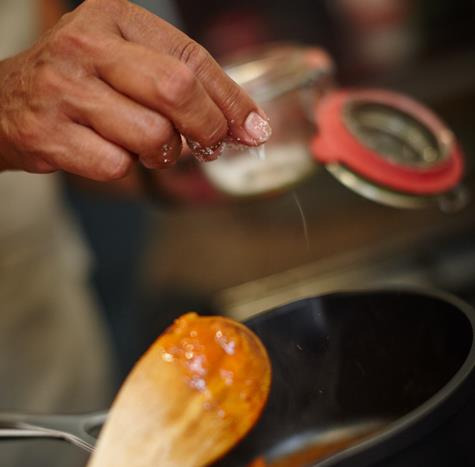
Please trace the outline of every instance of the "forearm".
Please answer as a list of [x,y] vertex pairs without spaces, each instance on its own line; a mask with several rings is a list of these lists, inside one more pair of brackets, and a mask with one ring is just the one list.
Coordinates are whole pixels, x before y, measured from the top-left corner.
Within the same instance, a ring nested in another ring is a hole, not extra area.
[[[20,57],[13,56],[0,61],[0,171],[19,168],[14,162],[8,153],[13,150],[7,147],[7,143],[10,137],[9,132],[14,131],[14,126],[10,120],[9,115],[16,112],[15,107],[8,104],[13,101],[1,90],[12,89],[8,84],[9,81],[15,81],[17,74],[13,71],[15,68],[15,59]],[[41,34],[55,25],[60,18],[68,10],[62,0],[35,0],[37,4],[36,14],[31,14],[34,19],[31,23],[30,28]],[[22,92],[22,83],[18,79],[18,88],[14,90],[18,94]],[[11,46],[14,49],[19,46],[14,42]],[[8,34],[4,39],[10,44]],[[18,17],[18,22],[22,19]],[[30,22],[25,23],[30,25]]]

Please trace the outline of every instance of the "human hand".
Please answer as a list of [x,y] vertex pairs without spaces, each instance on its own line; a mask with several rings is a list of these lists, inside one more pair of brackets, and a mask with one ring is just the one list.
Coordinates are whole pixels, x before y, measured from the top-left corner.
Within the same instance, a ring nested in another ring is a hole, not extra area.
[[0,168],[18,169],[39,173],[62,170],[96,180],[110,180],[125,176],[137,158],[148,168],[160,168],[174,163],[180,154],[183,134],[197,157],[204,160],[215,158],[221,153],[224,140],[229,139],[248,145],[259,145],[269,138],[271,130],[265,115],[241,88],[231,80],[202,47],[165,21],[124,0],[87,0],[74,11],[66,15],[30,49],[0,63]]

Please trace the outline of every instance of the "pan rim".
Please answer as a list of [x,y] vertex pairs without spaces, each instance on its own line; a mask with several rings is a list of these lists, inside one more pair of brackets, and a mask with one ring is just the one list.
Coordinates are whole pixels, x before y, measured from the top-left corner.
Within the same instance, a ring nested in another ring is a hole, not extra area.
[[369,465],[373,462],[379,462],[399,452],[435,429],[439,426],[464,403],[464,392],[468,392],[468,387],[471,379],[475,382],[475,309],[463,300],[448,292],[424,287],[402,286],[385,286],[383,287],[360,287],[352,289],[336,290],[325,294],[303,298],[257,314],[243,322],[247,324],[270,313],[285,313],[287,306],[315,300],[324,300],[331,297],[348,295],[355,296],[368,296],[378,294],[416,295],[441,301],[453,306],[458,312],[463,314],[471,327],[472,340],[468,351],[464,360],[456,372],[443,386],[424,402],[406,414],[389,423],[380,433],[358,443],[315,463],[312,467],[328,467],[340,465],[350,465],[355,467],[359,465]]

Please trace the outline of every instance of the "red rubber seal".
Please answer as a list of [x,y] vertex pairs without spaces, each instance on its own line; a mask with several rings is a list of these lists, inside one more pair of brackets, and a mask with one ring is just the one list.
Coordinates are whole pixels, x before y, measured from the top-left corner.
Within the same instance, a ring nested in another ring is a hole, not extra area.
[[[315,115],[318,133],[311,144],[311,149],[316,159],[324,164],[335,163],[342,164],[354,172],[370,181],[388,188],[412,194],[425,195],[433,195],[451,190],[460,182],[463,174],[464,163],[461,149],[455,141],[451,132],[432,112],[419,103],[401,94],[383,90],[340,90],[331,93],[323,98],[316,107]],[[353,102],[372,102],[396,108],[420,122],[440,140],[444,141],[449,147],[447,158],[428,168],[408,167],[386,159],[370,148],[366,146],[353,134],[344,121],[343,113],[346,106]]]

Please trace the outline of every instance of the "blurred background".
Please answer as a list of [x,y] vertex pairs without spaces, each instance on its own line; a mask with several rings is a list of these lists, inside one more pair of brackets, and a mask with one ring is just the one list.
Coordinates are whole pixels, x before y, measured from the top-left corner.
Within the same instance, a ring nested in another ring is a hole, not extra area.
[[[163,328],[177,316],[190,309],[203,313],[224,313],[241,318],[305,296],[358,287],[377,287],[388,284],[431,287],[447,290],[475,303],[475,217],[472,205],[458,213],[447,215],[437,209],[403,210],[379,205],[349,191],[319,166],[314,173],[292,189],[278,195],[238,201],[219,196],[199,196],[193,189],[181,203],[162,198],[158,206],[141,197],[112,196],[78,188],[78,184],[66,182],[66,194],[81,223],[95,258],[92,281],[110,325],[123,374]],[[292,0],[219,1],[215,0],[161,2],[152,0],[137,2],[179,26],[208,49],[219,60],[236,51],[272,41],[288,41],[323,47],[330,53],[336,65],[336,82],[342,86],[383,87],[406,93],[432,108],[453,129],[465,152],[467,161],[465,185],[475,190],[473,163],[475,152],[475,4],[470,0],[451,2],[443,0]]]

